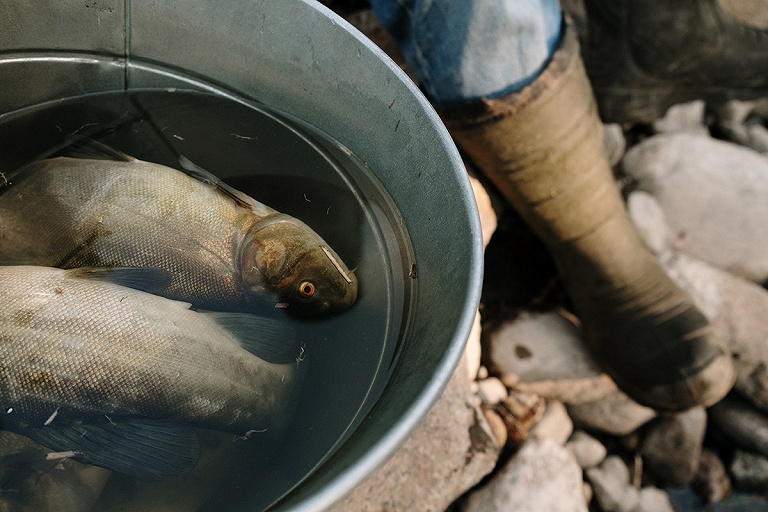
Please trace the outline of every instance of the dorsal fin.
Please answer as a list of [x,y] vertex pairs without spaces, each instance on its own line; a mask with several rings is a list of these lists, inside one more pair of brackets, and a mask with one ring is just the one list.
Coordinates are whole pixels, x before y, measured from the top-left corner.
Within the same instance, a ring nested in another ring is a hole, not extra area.
[[210,185],[214,187],[225,196],[233,201],[237,205],[246,209],[253,210],[257,205],[254,200],[245,194],[233,188],[225,183],[217,177],[194,163],[181,154],[178,158],[180,166],[191,176],[202,182]]
[[71,156],[75,158],[91,159],[130,162],[135,162],[139,160],[103,143],[90,138],[83,138],[71,143],[67,149],[67,153]]

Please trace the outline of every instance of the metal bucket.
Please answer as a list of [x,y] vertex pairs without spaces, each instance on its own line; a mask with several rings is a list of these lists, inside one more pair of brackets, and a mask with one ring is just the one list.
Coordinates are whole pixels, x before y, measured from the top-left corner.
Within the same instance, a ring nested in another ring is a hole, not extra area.
[[[265,104],[306,121],[338,140],[367,164],[394,201],[412,241],[418,291],[415,297],[412,335],[387,386],[374,407],[339,448],[319,466],[291,484],[273,509],[320,510],[327,508],[359,484],[392,454],[419,424],[448,381],[463,350],[479,299],[482,269],[480,230],[472,193],[457,151],[436,114],[407,76],[376,47],[338,16],[313,0],[234,0],[224,3],[211,0],[180,0],[175,2],[116,0],[11,0],[0,4],[0,122],[4,113],[59,98],[130,89],[180,87],[220,92]],[[263,508],[265,503],[253,503],[253,510]]]

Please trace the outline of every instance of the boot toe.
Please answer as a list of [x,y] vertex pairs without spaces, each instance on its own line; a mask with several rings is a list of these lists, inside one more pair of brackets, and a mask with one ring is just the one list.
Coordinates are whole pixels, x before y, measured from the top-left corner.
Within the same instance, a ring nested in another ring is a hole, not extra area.
[[698,406],[708,407],[720,401],[732,389],[736,376],[731,355],[725,351],[721,351],[706,364],[691,373],[680,372],[677,379],[665,383],[649,384],[623,381],[619,375],[617,383],[621,389],[637,402],[657,410],[673,412],[686,410]]

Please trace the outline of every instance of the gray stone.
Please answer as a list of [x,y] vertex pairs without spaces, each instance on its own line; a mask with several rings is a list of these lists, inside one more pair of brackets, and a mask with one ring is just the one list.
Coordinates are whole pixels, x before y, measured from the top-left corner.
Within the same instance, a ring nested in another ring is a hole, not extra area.
[[330,510],[338,512],[381,512],[391,510],[443,511],[456,499],[476,484],[494,468],[498,458],[499,446],[485,419],[483,412],[476,406],[474,395],[470,392],[466,369],[463,361],[454,373],[444,393],[429,412],[422,423],[399,450],[367,480],[360,485],[344,500]]
[[764,221],[768,216],[768,159],[753,150],[702,135],[685,133],[654,136],[631,148],[623,159],[624,170],[638,181],[638,188],[654,196],[661,206],[670,227],[682,243],[681,250],[691,256],[754,281],[761,282],[768,278],[768,224]]
[[763,154],[768,154],[768,128],[758,123],[751,123],[746,126],[746,132],[747,138],[745,145]]
[[732,487],[731,482],[724,465],[721,459],[713,451],[704,448],[700,457],[700,463],[691,486],[703,499],[707,503],[715,503],[724,500],[731,492]]
[[616,435],[626,435],[632,432],[656,416],[656,412],[652,409],[639,404],[620,391],[616,391],[606,397],[596,401],[578,404],[569,404],[567,408],[570,416],[577,427],[589,430],[597,430]]
[[[735,100],[718,104],[712,104],[708,106],[720,131],[729,139],[763,153],[768,148],[764,126],[747,118],[751,114],[764,115],[767,102],[762,99],[757,101],[743,101]],[[734,0],[743,4],[743,0]]]
[[663,210],[654,197],[649,193],[642,191],[634,191],[628,195],[627,204],[628,212],[639,234],[651,250],[656,254],[662,255],[673,249],[674,243],[674,236],[666,221]]
[[530,432],[530,437],[540,440],[549,439],[561,446],[565,444],[573,431],[573,424],[563,404],[557,401],[548,402],[541,418],[533,427]]
[[565,446],[574,456],[578,464],[584,469],[598,466],[605,458],[607,454],[607,449],[602,443],[592,436],[585,432],[577,429]]
[[[530,382],[518,382],[514,387],[523,392],[535,394],[550,400],[557,400],[567,404],[578,404],[595,401],[609,395],[617,390],[616,384],[606,373],[592,379],[568,379],[546,380]],[[505,378],[505,383],[509,384]]]
[[709,409],[710,419],[714,425],[733,441],[746,449],[755,451],[768,457],[768,416],[758,411],[745,401],[734,396],[729,396]]
[[598,367],[588,350],[580,330],[573,323],[557,312],[524,313],[515,319],[505,323],[497,330],[488,334],[490,345],[489,357],[494,368],[508,387],[513,386],[523,391],[538,394],[546,398],[571,403],[595,400],[615,390],[615,384]]
[[657,120],[653,123],[653,127],[656,132],[663,133],[685,132],[709,135],[709,130],[704,124],[705,101],[701,100],[695,100],[695,101],[674,105],[669,108],[663,118]]
[[478,390],[478,394],[483,404],[492,405],[503,401],[507,398],[508,394],[507,390],[503,382],[499,379],[495,377],[490,377],[477,382]]
[[682,413],[666,415],[659,418],[649,425],[644,438],[640,446],[640,451],[646,468],[663,484],[678,487],[687,486],[693,478],[698,467],[706,426],[706,411],[702,408],[694,408]]
[[620,124],[613,123],[604,125],[604,143],[606,155],[611,166],[614,166],[619,163],[625,152],[627,145],[623,130]]
[[768,364],[763,361],[755,361],[741,358],[736,362],[737,376],[735,386],[736,389],[755,406],[763,411],[768,412]]
[[731,463],[730,470],[736,488],[748,492],[765,492],[768,488],[768,457],[763,456],[740,450],[737,450]]
[[[587,512],[582,486],[582,471],[569,452],[551,440],[529,440],[522,447],[492,478],[486,485],[470,494],[463,505],[462,512],[493,512],[497,511],[534,512],[546,511],[551,512]],[[424,510],[424,507],[413,507],[393,510]]]
[[639,490],[629,484],[630,477],[629,470],[620,457],[613,455],[606,458],[600,466],[585,470],[587,477],[592,486],[595,499],[603,512],[632,512],[636,510],[640,502]]
[[670,500],[668,493],[663,490],[656,487],[645,487],[639,490],[639,507],[637,512],[676,512]]

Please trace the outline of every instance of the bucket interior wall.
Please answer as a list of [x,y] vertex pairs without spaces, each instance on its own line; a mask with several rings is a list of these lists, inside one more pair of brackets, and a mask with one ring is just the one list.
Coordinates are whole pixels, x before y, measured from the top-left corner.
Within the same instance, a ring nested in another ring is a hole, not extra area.
[[153,87],[211,88],[268,105],[309,122],[345,145],[373,171],[396,204],[412,240],[418,283],[413,335],[388,386],[373,411],[338,452],[275,507],[318,511],[332,504],[373,471],[406,439],[444,388],[462,352],[479,299],[482,265],[479,221],[460,157],[438,117],[408,78],[385,55],[348,24],[313,0],[247,1],[180,0],[175,2],[118,0],[87,2],[64,0],[8,1],[0,7],[0,114],[49,100],[91,93]]

